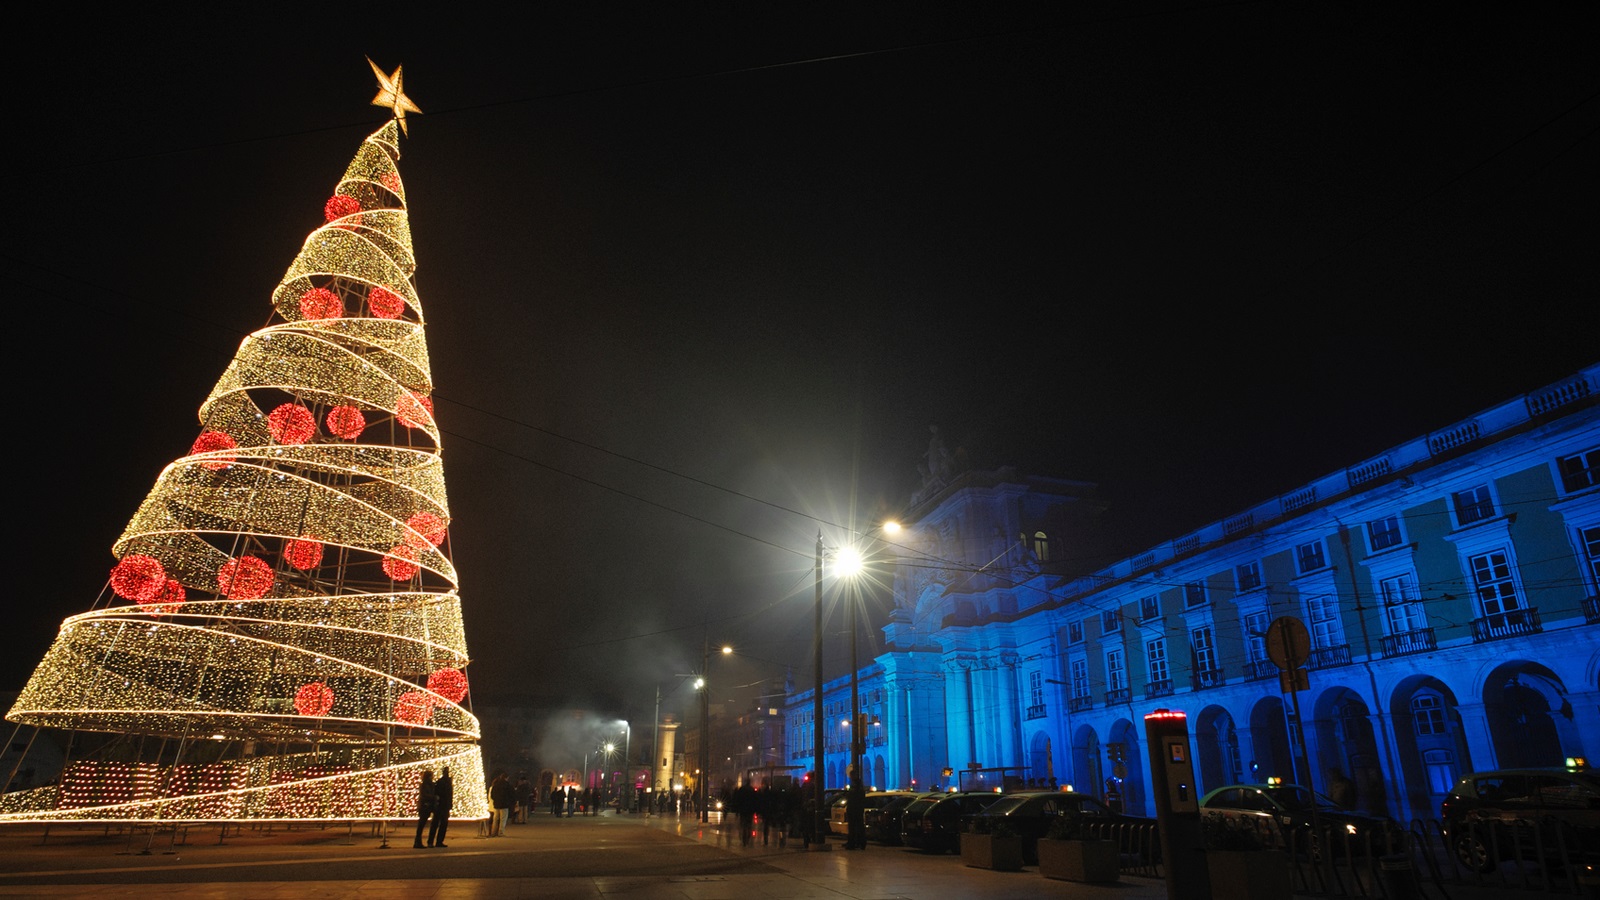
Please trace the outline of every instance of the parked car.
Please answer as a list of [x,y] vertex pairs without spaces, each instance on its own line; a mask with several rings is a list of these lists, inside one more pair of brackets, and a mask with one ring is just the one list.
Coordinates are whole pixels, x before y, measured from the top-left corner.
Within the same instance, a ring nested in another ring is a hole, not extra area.
[[[1061,791],[1026,791],[1003,795],[971,818],[970,824],[978,831],[990,831],[1003,820],[1021,837],[1024,862],[1037,865],[1037,841],[1047,833],[1054,822],[1063,817],[1074,817],[1090,829],[1110,837],[1113,825],[1144,826],[1155,827],[1156,819],[1116,813],[1095,797],[1081,793]],[[1144,846],[1159,847],[1152,833]]]
[[893,796],[877,809],[869,811],[866,817],[867,838],[891,846],[903,845],[902,824],[904,813],[913,803],[922,798],[943,796],[943,792],[931,793],[904,792]]
[[[908,791],[885,791],[869,796],[864,812],[865,835],[867,839],[883,843],[899,843],[899,812],[913,800],[924,795],[920,792]],[[892,841],[889,836],[891,828],[893,836]]]
[[1320,856],[1324,841],[1330,843],[1334,854],[1387,853],[1401,838],[1399,826],[1387,816],[1373,816],[1345,809],[1326,797],[1300,785],[1270,783],[1226,785],[1208,792],[1200,802],[1202,814],[1231,819],[1252,821],[1268,845],[1292,849],[1315,857]]
[[1493,870],[1499,862],[1516,859],[1556,865],[1566,862],[1600,866],[1600,775],[1580,764],[1569,768],[1538,768],[1495,770],[1463,776],[1441,803],[1441,820],[1449,847],[1464,866],[1483,873]]
[[[1000,798],[1001,794],[990,791],[954,792],[914,802],[902,819],[902,837],[906,844],[929,853],[957,852],[959,848],[959,837],[972,817]],[[918,805],[925,802],[926,806],[918,809]]]
[[[829,807],[829,827],[832,834],[843,836],[848,835],[848,790],[840,793]],[[863,802],[864,819],[870,822],[875,812],[889,799],[900,796],[914,797],[919,795],[908,791],[873,791],[864,793]]]

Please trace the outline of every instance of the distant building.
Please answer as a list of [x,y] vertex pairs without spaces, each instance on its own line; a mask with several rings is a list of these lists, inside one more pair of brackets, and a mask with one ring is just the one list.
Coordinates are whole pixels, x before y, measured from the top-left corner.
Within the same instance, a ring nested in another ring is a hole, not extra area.
[[[1334,768],[1356,782],[1356,806],[1401,818],[1436,817],[1444,791],[1465,772],[1600,755],[1600,374],[1600,364],[1545,389],[1518,397],[1092,573],[1074,572],[1067,564],[1091,538],[1094,502],[1088,485],[1028,477],[1009,469],[981,472],[930,465],[900,537],[884,651],[859,671],[869,782],[882,788],[954,784],[944,770],[1005,769],[1018,779],[1118,798],[1129,811],[1152,814],[1142,720],[1158,707],[1186,711],[1201,789],[1280,776],[1324,791]],[[844,785],[848,751],[849,677],[825,685],[827,786]],[[790,764],[812,767],[812,691],[788,695],[786,751]],[[1305,684],[1285,692],[1268,650],[1302,626],[1306,634]]]

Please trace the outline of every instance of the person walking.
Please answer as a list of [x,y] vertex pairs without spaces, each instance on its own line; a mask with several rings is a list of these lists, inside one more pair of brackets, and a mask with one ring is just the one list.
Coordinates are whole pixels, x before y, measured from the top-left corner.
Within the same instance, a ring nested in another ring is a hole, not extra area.
[[1354,809],[1357,801],[1357,791],[1355,783],[1344,774],[1338,767],[1329,767],[1328,772],[1328,779],[1327,796],[1336,804],[1343,809]]
[[417,814],[417,826],[414,841],[414,849],[423,849],[423,831],[435,809],[436,801],[436,788],[432,771],[424,770],[419,785],[416,808]]
[[435,785],[435,801],[428,836],[427,847],[446,847],[445,841],[453,802],[453,784],[448,766],[445,766]]
[[516,804],[515,809],[514,822],[518,824],[526,824],[528,812],[532,804],[533,792],[532,784],[525,773],[521,773],[515,788]]
[[514,801],[514,790],[504,772],[496,774],[489,788],[489,793],[492,809],[492,816],[488,837],[503,836],[508,812]]

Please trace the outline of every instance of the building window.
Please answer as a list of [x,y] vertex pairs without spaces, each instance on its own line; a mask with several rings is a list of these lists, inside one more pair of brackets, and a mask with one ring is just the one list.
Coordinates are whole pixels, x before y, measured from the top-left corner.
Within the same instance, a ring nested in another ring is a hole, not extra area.
[[1070,661],[1070,679],[1073,698],[1085,698],[1089,696],[1090,690],[1087,663],[1086,659],[1076,658]]
[[1259,561],[1253,561],[1236,567],[1236,580],[1238,592],[1242,593],[1260,587],[1262,583]]
[[1571,456],[1561,458],[1558,463],[1562,485],[1565,492],[1569,493],[1600,485],[1600,447],[1596,447]]
[[1487,485],[1481,485],[1463,491],[1455,492],[1452,496],[1458,525],[1464,526],[1493,517],[1494,513],[1493,502]]
[[1037,707],[1042,707],[1044,703],[1043,675],[1038,671],[1031,671],[1029,674],[1029,686],[1030,706]]
[[1102,634],[1108,634],[1119,633],[1122,629],[1120,611],[1116,610],[1105,611],[1101,614]]
[[1430,792],[1435,795],[1446,794],[1454,787],[1456,772],[1451,751],[1441,749],[1432,749],[1424,752],[1423,761]]
[[1152,683],[1166,682],[1170,680],[1170,675],[1165,638],[1158,638],[1145,643],[1145,648],[1148,665],[1149,679]]
[[1380,589],[1385,609],[1389,633],[1396,635],[1414,632],[1426,627],[1426,619],[1413,577],[1410,572],[1381,580]]
[[1039,562],[1047,562],[1050,560],[1049,549],[1049,542],[1046,533],[1042,531],[1034,532],[1031,540],[1032,551]]
[[1376,552],[1400,545],[1403,541],[1398,517],[1394,515],[1368,522],[1369,543],[1372,551]]
[[1502,551],[1493,551],[1471,557],[1469,563],[1473,576],[1481,611],[1486,618],[1521,609],[1523,605],[1516,589],[1506,553]]
[[1211,625],[1192,630],[1190,635],[1195,669],[1197,673],[1215,672],[1218,668],[1216,650],[1214,642],[1214,634]]
[[1316,648],[1333,648],[1343,645],[1342,626],[1339,617],[1339,605],[1336,597],[1329,595],[1323,595],[1307,599],[1308,616],[1313,643]]
[[1411,703],[1411,707],[1417,735],[1421,736],[1438,735],[1446,733],[1445,715],[1441,697],[1437,694],[1425,692],[1415,695]]
[[1323,543],[1320,539],[1307,543],[1298,545],[1296,549],[1296,556],[1299,573],[1304,574],[1321,569],[1326,566]]
[[1267,612],[1256,612],[1244,617],[1243,622],[1248,658],[1251,663],[1259,663],[1267,660],[1266,639],[1270,622]]
[[1082,643],[1084,639],[1084,632],[1082,620],[1068,622],[1068,644],[1075,644]]
[[1142,598],[1140,602],[1140,616],[1142,620],[1150,620],[1160,617],[1159,600],[1158,595],[1150,595]]
[[1127,685],[1124,651],[1120,648],[1109,651],[1106,655],[1107,677],[1107,688],[1114,691],[1126,689]]
[[1579,529],[1579,536],[1586,559],[1589,578],[1589,589],[1592,595],[1600,591],[1600,526]]
[[1207,602],[1206,588],[1203,581],[1192,581],[1184,585],[1185,606],[1191,608],[1203,605]]

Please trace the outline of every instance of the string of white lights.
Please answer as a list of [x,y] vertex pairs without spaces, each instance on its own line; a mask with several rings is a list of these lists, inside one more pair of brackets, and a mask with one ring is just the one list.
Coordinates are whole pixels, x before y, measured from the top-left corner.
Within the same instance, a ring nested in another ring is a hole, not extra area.
[[91,756],[69,761],[58,784],[0,795],[0,821],[314,821],[410,817],[422,770],[450,766],[456,785],[453,814],[466,819],[488,815],[477,721],[466,705],[468,656],[456,573],[448,554],[449,513],[428,358],[399,159],[397,119],[365,139],[272,297],[274,320],[246,338],[199,410],[201,433],[162,473],[112,548],[116,558],[102,603],[67,620],[6,718],[36,726],[150,739],[155,757]]

